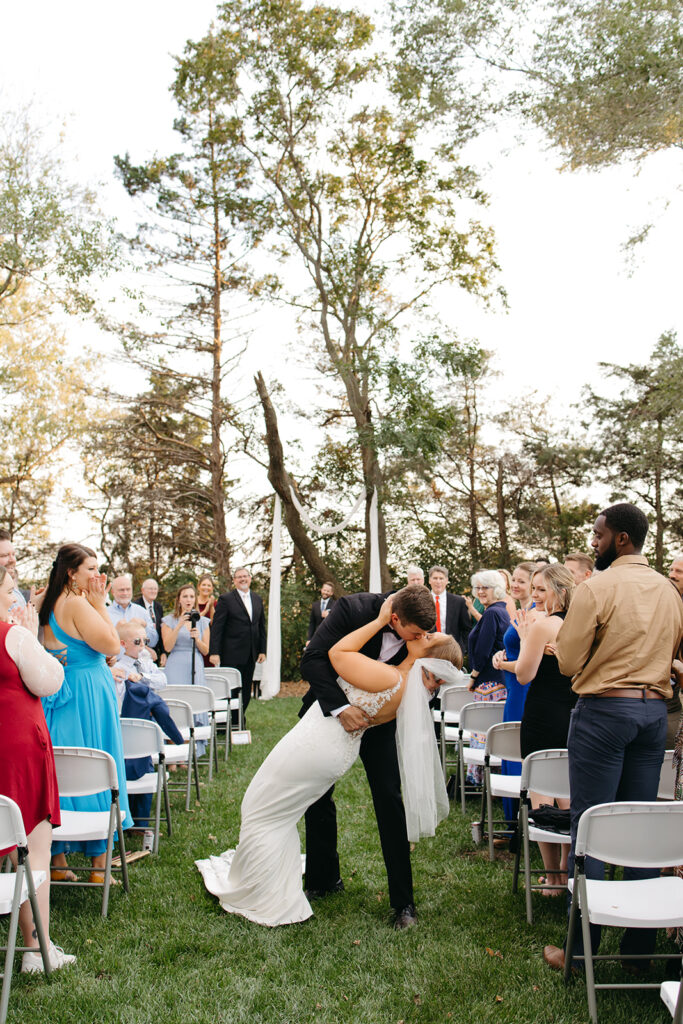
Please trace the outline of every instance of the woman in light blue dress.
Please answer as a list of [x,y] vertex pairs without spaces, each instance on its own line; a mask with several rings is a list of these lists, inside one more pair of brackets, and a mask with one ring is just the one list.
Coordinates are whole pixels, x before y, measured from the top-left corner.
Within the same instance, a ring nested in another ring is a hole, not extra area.
[[[128,805],[125,768],[120,722],[114,680],[105,658],[119,654],[120,639],[108,616],[105,601],[107,582],[106,576],[99,574],[95,551],[77,544],[68,544],[61,547],[53,564],[39,618],[44,630],[43,641],[45,648],[64,666],[64,682],[57,694],[42,699],[46,720],[53,746],[78,746],[104,750],[114,758],[117,768],[122,821],[125,829],[133,824]],[[106,840],[94,840],[81,843],[52,843],[54,878],[72,877],[67,868],[65,852],[80,850],[92,858],[91,882],[103,882],[106,851]],[[64,798],[59,802],[63,808],[84,811],[109,811],[110,797],[108,792],[75,798]]]
[[[194,627],[190,620],[190,613],[196,609],[196,594],[193,584],[186,584],[179,588],[176,596],[173,614],[165,616],[162,620],[162,642],[167,655],[165,670],[169,685],[205,685],[204,656],[209,653],[210,623],[208,618],[201,616]],[[208,725],[208,715],[205,713],[194,716],[195,725]],[[202,757],[206,744],[202,741],[197,743],[197,754]],[[192,672],[192,656],[193,640],[195,649],[194,660],[194,678]]]

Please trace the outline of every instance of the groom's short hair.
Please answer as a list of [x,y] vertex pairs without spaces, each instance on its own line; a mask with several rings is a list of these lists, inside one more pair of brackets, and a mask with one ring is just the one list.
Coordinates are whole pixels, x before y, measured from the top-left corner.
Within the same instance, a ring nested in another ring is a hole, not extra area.
[[434,628],[436,620],[436,615],[434,599],[430,590],[426,586],[412,585],[404,588],[393,595],[392,604],[392,610],[398,617],[402,625],[410,624],[428,632]]

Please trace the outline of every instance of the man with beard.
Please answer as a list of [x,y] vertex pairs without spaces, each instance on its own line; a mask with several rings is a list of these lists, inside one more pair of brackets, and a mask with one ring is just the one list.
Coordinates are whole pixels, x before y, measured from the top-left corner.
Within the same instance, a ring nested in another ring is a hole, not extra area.
[[[568,740],[571,799],[571,847],[568,868],[570,878],[573,874],[577,825],[582,813],[594,805],[616,801],[652,801],[656,800],[667,727],[667,700],[671,695],[671,669],[683,636],[683,603],[673,584],[650,567],[641,552],[648,529],[648,518],[636,506],[622,502],[604,510],[594,522],[592,545],[600,574],[582,583],[576,590],[557,640],[557,658],[561,674],[572,676],[572,687],[580,695],[571,719]],[[627,929],[621,941],[621,954],[646,956],[653,951],[657,934],[655,929]],[[564,950],[546,945],[543,957],[552,968],[564,968]],[[587,858],[586,877],[596,879],[604,878],[604,863]],[[625,868],[625,878],[655,878],[660,872]],[[599,947],[600,927],[590,925],[594,955]],[[574,945],[577,956],[583,953],[580,930]]]

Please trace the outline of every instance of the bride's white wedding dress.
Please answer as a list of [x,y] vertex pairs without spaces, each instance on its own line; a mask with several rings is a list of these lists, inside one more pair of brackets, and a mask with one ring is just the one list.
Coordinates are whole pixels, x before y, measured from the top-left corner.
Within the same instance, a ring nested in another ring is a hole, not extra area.
[[[301,854],[297,823],[308,807],[345,774],[358,757],[363,731],[348,733],[335,717],[325,717],[316,701],[267,756],[248,787],[241,806],[241,825],[238,849],[195,862],[209,891],[218,898],[224,910],[268,927],[305,921],[314,913],[302,889]],[[420,665],[436,664],[439,677],[444,677],[443,665],[458,675],[451,664],[427,659],[416,664],[411,671],[397,717],[397,742],[410,839],[433,833],[437,822],[448,814],[448,805],[428,705],[429,695],[422,683]],[[400,675],[394,687],[373,694],[338,680],[350,702],[374,717],[401,687]]]

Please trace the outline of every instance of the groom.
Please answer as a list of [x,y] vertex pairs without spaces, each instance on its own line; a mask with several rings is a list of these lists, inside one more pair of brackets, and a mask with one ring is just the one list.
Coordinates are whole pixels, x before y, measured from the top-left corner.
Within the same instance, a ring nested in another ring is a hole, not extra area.
[[[390,903],[395,913],[394,928],[401,929],[416,925],[410,858],[395,738],[396,720],[366,730],[361,741],[360,754],[370,786],[388,879]],[[345,730],[352,732],[368,725],[368,719],[360,709],[349,704],[330,662],[328,651],[339,639],[376,618],[387,595],[361,593],[340,598],[314,634],[302,657],[301,671],[310,688],[304,697],[300,717],[317,700],[325,716],[336,716]],[[391,623],[375,635],[362,649],[362,654],[392,665],[400,664],[407,655],[405,641],[421,638],[435,627],[435,605],[430,591],[425,586],[411,586],[393,594]],[[306,832],[306,888],[309,898],[343,890],[337,847],[336,809],[333,799],[334,786],[308,809],[305,816]]]

